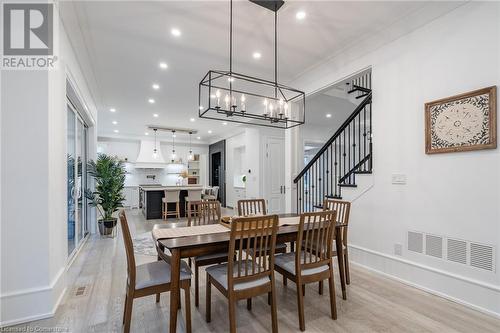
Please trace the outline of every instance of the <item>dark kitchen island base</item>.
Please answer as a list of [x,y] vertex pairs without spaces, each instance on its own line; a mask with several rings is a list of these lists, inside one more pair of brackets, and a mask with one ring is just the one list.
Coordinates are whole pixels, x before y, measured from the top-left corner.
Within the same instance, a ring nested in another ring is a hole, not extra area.
[[[165,195],[165,189],[147,189],[143,191],[143,197],[142,210],[144,215],[146,219],[162,219],[162,199]],[[185,208],[185,198],[188,193],[187,189],[180,189],[179,202],[180,216],[183,217],[188,216]],[[168,211],[175,211],[175,203],[168,203]],[[171,214],[167,218],[171,219],[175,218],[175,215]]]

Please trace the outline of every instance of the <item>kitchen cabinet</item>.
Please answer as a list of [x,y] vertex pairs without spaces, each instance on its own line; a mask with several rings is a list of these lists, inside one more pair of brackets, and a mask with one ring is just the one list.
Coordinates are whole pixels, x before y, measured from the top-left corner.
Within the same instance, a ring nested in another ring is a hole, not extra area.
[[124,203],[124,207],[131,208],[139,208],[139,187],[137,186],[126,186],[123,191],[123,195],[125,198]]
[[240,200],[246,199],[246,189],[244,188],[235,187],[234,189],[235,193],[236,203],[237,205],[237,201]]

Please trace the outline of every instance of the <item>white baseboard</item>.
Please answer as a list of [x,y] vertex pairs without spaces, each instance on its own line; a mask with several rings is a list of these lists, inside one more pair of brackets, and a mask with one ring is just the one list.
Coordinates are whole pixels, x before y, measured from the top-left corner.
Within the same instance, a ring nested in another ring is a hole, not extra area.
[[66,292],[65,279],[66,267],[60,269],[53,281],[47,286],[26,289],[1,295],[0,299],[2,311],[1,313],[0,328],[48,318],[53,317],[59,305],[62,301]]
[[[500,319],[500,312],[498,299],[500,299],[500,287],[454,274],[417,263],[409,261],[405,259],[382,253],[354,245],[349,245],[349,256],[351,263],[407,285],[454,302],[488,315]],[[411,266],[411,271],[407,269]]]

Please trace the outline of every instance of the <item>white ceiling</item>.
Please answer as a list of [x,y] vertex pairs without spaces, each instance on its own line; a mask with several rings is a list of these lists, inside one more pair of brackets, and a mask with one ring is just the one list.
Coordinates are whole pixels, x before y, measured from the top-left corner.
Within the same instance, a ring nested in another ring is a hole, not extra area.
[[[87,78],[98,107],[98,136],[140,138],[146,131],[146,126],[152,124],[164,127],[192,128],[198,130],[202,141],[207,142],[237,126],[198,118],[198,83],[209,69],[228,69],[229,6],[227,1],[73,1],[60,3],[61,14],[66,30]],[[393,25],[413,13],[438,4],[426,2],[344,2],[322,1],[287,1],[279,12],[279,81],[286,84],[326,58]],[[236,1],[234,5],[234,70],[241,73],[273,79],[273,13],[247,1]],[[181,36],[176,38],[169,33],[173,26],[181,30]],[[299,21],[294,15],[301,10],[306,12],[306,19]],[[421,25],[436,15],[420,15]],[[161,60],[169,64],[168,70],[161,70],[158,65]],[[263,57],[256,61],[252,56],[253,51],[259,51]],[[446,5],[445,12],[455,8],[456,4]],[[151,86],[157,82],[161,89],[154,91]],[[148,98],[155,98],[155,104],[148,104]],[[110,107],[116,108],[117,112],[111,114]],[[438,10],[443,11],[442,2]],[[153,113],[160,116],[154,119]]]

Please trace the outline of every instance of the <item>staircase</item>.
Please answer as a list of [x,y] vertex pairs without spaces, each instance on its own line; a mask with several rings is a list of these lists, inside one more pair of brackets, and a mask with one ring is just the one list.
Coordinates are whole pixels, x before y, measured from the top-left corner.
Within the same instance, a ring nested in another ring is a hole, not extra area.
[[352,188],[357,187],[356,176],[362,174],[371,174],[373,157],[372,146],[372,110],[371,73],[367,73],[354,78],[348,83],[348,94],[361,101],[348,118],[303,169],[294,180],[297,188],[297,213],[312,211],[316,208],[322,208],[324,198],[333,198],[342,199],[342,189],[347,187]]

